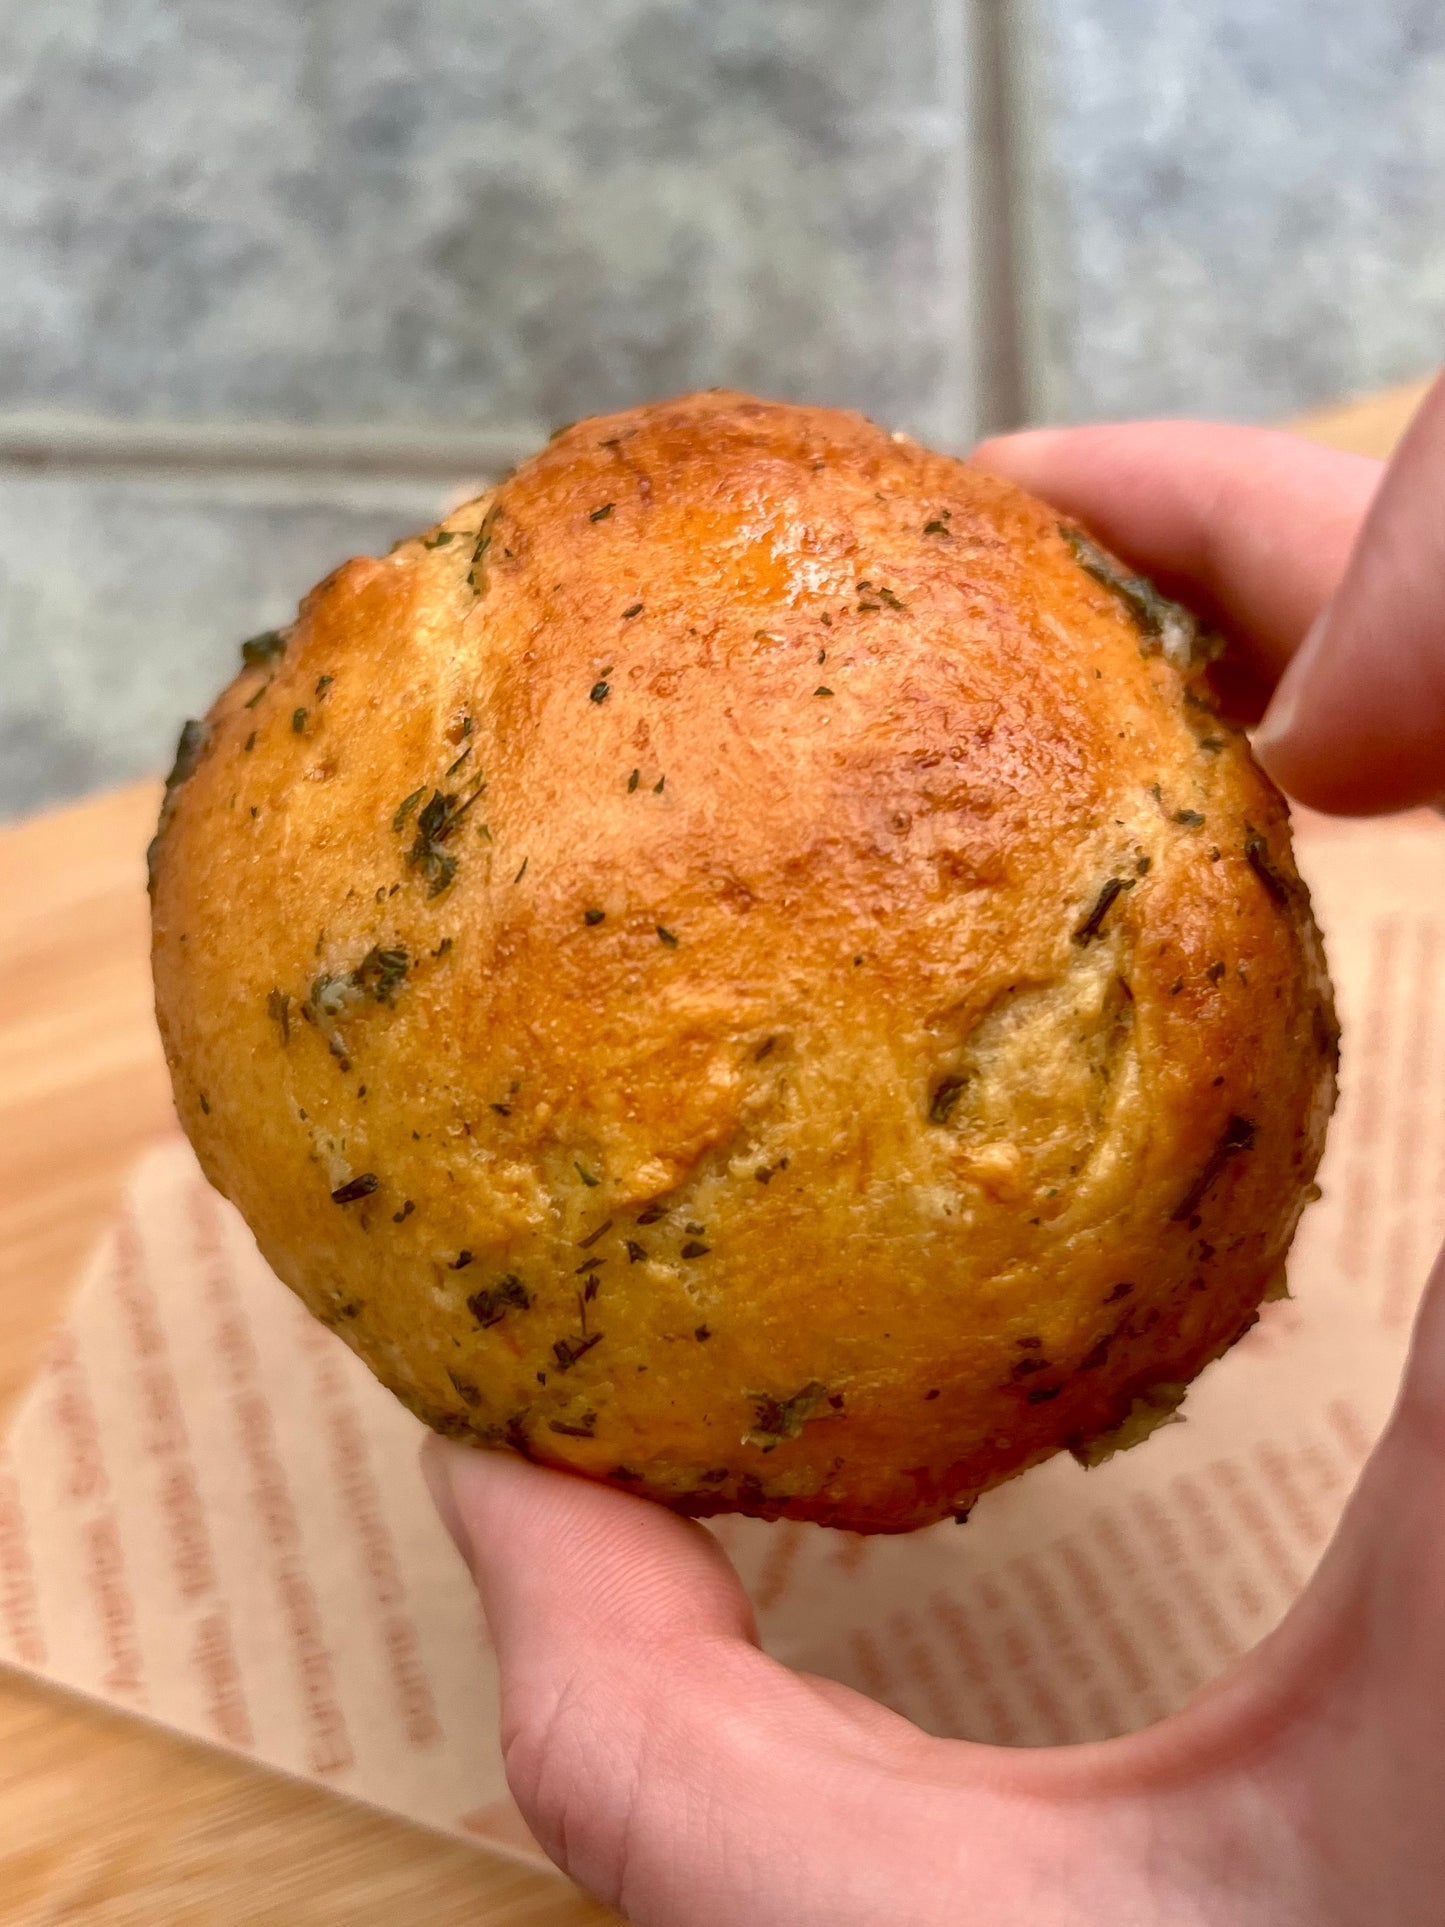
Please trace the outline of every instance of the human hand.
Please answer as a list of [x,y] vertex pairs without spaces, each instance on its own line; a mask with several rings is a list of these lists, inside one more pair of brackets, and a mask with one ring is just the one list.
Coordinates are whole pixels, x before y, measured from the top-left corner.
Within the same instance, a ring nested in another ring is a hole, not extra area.
[[1445,482],[1445,381],[1440,378],[1387,470],[1368,458],[1324,450],[1282,432],[1204,424],[1159,422],[1028,432],[985,443],[973,459],[1078,517],[1107,545],[1215,621],[1235,645],[1236,659],[1266,686],[1279,683],[1253,747],[1281,788],[1318,810],[1369,814],[1445,800],[1445,520],[1439,509]]
[[[1118,1927],[1426,1927],[1445,1910],[1445,1261],[1428,1289],[1398,1405],[1313,1583],[1281,1627],[1223,1681],[1149,1732],[1080,1747],[1019,1752],[933,1738],[855,1692],[785,1669],[759,1652],[750,1607],[720,1550],[702,1529],[638,1499],[512,1459],[430,1441],[427,1466],[440,1507],[481,1590],[502,1673],[504,1749],[512,1792],[542,1845],[572,1876],[644,1927],[847,1927],[878,1923]],[[1445,484],[1445,393],[1438,388],[1382,485],[1380,466],[1260,431],[1165,423],[1029,434],[986,444],[975,459],[1055,502],[1133,563],[1212,612],[1263,680],[1280,680],[1259,747],[1271,772],[1308,803],[1371,812],[1445,795],[1445,530],[1435,501]]]

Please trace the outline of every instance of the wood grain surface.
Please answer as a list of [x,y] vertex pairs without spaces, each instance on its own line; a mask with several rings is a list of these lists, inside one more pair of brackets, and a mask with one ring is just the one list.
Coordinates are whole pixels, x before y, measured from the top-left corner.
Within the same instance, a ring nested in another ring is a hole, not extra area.
[[[0,1671],[0,1923],[127,1927],[226,1927],[273,1922],[285,1927],[402,1922],[437,1927],[580,1927],[613,1917],[562,1882],[512,1868],[478,1849],[444,1839]],[[0,1003],[0,1416],[28,1381],[84,1254],[113,1208],[125,1173],[140,1149],[172,1126],[169,1093],[151,1018],[143,855],[158,804],[158,786],[147,783],[0,831],[0,898],[10,912],[4,996]],[[1383,456],[1395,443],[1425,391],[1419,384],[1306,417],[1295,428],[1319,442]]]
[[1320,444],[1383,459],[1393,450],[1428,390],[1430,382],[1418,382],[1400,386],[1303,416],[1289,424],[1293,431]]

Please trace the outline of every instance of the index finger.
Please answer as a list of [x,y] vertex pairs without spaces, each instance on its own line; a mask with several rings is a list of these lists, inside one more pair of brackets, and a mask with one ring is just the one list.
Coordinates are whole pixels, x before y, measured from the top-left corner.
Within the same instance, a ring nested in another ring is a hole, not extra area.
[[1240,646],[1251,667],[1271,682],[1276,679],[1341,580],[1384,466],[1363,456],[1324,449],[1282,431],[1186,421],[1150,421],[1069,429],[1042,429],[991,439],[974,451],[973,463],[1024,487],[1078,520],[1111,549],[1212,621]]

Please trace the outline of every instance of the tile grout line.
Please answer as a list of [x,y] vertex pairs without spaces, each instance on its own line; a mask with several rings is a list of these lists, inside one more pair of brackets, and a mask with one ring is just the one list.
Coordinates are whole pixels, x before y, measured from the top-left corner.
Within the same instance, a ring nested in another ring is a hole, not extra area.
[[1023,56],[1014,0],[973,0],[973,56],[968,118],[972,131],[973,163],[972,217],[975,229],[975,342],[978,431],[981,435],[1018,427],[1029,417],[1028,343],[1023,315],[1022,208],[1027,191],[1020,163],[1022,83],[1018,68]]
[[1004,39],[1003,55],[1008,86],[1008,185],[1013,261],[1020,424],[1073,418],[1072,386],[1056,336],[1058,302],[1065,297],[1075,270],[1074,237],[1058,172],[1044,161],[1055,125],[1056,39],[1045,0],[1001,0]]
[[0,468],[14,471],[121,470],[250,473],[314,473],[341,477],[378,476],[459,481],[504,471],[546,440],[546,431],[531,424],[441,432],[348,425],[207,421],[133,422],[98,416],[34,412],[0,413]]
[[951,131],[943,157],[940,226],[933,314],[937,315],[942,389],[929,438],[936,446],[963,456],[978,438],[985,400],[981,384],[978,230],[975,207],[977,196],[977,158],[972,116],[976,88],[977,34],[975,0],[934,0],[932,18],[940,103]]

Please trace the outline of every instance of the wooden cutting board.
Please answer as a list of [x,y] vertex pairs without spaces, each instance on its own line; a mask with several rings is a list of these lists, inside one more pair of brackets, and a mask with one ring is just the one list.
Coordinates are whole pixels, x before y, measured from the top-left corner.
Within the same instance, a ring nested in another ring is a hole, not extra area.
[[[260,1922],[296,1927],[416,1922],[431,1927],[576,1927],[613,1918],[563,1882],[524,1872],[469,1847],[426,1833],[17,1677],[0,1673],[0,1923],[103,1927],[231,1927]],[[0,895],[9,923],[0,1004],[0,1419],[30,1378],[80,1262],[113,1208],[125,1172],[143,1146],[172,1128],[169,1091],[151,1016],[143,853],[154,823],[160,789],[150,782],[0,830]],[[1295,425],[1314,440],[1375,455],[1388,454],[1425,391],[1416,385],[1327,411]]]

